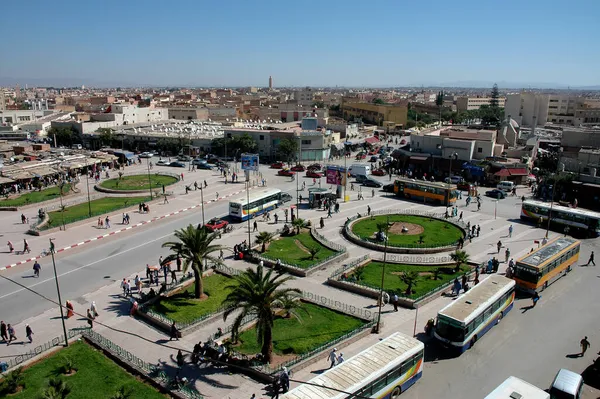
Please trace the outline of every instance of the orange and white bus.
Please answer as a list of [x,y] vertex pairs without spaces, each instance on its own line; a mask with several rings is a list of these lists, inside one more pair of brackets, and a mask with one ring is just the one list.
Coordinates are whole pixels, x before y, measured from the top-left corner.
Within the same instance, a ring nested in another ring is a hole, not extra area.
[[457,194],[457,188],[455,185],[438,182],[430,182],[407,178],[398,178],[394,184],[394,193],[399,196],[409,199],[414,199],[438,205],[449,206],[456,204]]
[[560,237],[549,242],[533,252],[528,254],[517,260],[515,267],[515,272],[512,277],[515,281],[518,289],[528,292],[532,294],[537,291],[543,290],[559,278],[565,275],[571,270],[571,266],[579,260],[580,242],[570,237]]

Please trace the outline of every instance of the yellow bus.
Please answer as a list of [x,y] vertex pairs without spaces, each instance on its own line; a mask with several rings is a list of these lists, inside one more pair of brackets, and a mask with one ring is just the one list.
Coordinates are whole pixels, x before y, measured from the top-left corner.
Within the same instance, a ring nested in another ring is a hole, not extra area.
[[407,178],[398,178],[394,184],[394,193],[401,197],[418,200],[438,205],[451,206],[456,203],[457,195],[457,188],[455,185],[438,182],[430,182]]
[[515,271],[512,277],[515,281],[518,289],[531,293],[538,291],[543,290],[559,278],[565,275],[571,270],[571,266],[579,260],[580,242],[570,237],[560,237],[549,242],[545,245],[517,260],[515,267]]

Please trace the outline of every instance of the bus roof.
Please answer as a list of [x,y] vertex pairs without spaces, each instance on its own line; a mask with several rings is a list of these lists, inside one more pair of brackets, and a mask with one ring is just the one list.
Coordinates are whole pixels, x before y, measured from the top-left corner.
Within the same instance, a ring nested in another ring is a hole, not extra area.
[[404,178],[400,177],[395,180],[397,182],[413,183],[421,185],[426,187],[430,187],[446,189],[456,190],[456,186],[454,185],[441,182],[432,182],[421,180],[408,178]]
[[550,399],[549,393],[531,384],[516,377],[511,376],[487,396],[483,399],[514,399],[518,398],[529,399]]
[[[352,392],[374,380],[378,376],[386,372],[424,349],[424,343],[412,337],[399,333],[395,333],[333,368],[310,380],[311,383],[334,388],[348,392]],[[283,399],[336,399],[348,397],[349,395],[314,385],[302,384],[281,397]]]
[[437,313],[465,324],[468,324],[480,308],[482,312],[491,298],[500,297],[504,292],[508,291],[510,287],[515,285],[515,281],[500,275],[491,275],[472,288],[466,293],[458,297],[455,301],[448,305]]
[[549,260],[566,248],[579,244],[579,241],[569,237],[559,237],[549,242],[545,245],[522,257],[516,262],[519,264],[524,264],[533,268],[537,269],[543,266],[545,262]]
[[[279,193],[282,191],[279,189],[261,189],[263,190],[255,191],[251,192],[249,196],[250,204],[257,199]],[[230,203],[238,203],[245,206],[248,202],[247,194],[246,196],[245,193],[239,196],[239,197],[230,199]]]
[[528,205],[548,209],[552,208],[553,212],[567,212],[572,214],[584,216],[593,218],[600,219],[600,213],[585,209],[579,208],[574,208],[563,206],[559,204],[555,203],[551,205],[551,202],[546,202],[535,200],[525,200],[522,205]]

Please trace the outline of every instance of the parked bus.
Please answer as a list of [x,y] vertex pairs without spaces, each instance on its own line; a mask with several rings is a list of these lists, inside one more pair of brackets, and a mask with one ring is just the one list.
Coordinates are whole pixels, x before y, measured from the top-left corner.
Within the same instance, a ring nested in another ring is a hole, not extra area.
[[543,390],[527,382],[515,377],[511,376],[487,396],[483,399],[513,399],[517,398],[534,399],[550,399],[550,394]]
[[515,267],[515,271],[512,277],[515,281],[518,289],[528,292],[532,294],[536,291],[543,290],[559,278],[565,275],[571,270],[571,266],[579,259],[580,245],[580,241],[574,239],[570,237],[560,237],[549,242],[545,245],[517,260]]
[[559,225],[563,229],[568,226],[570,234],[578,235],[582,235],[586,237],[598,237],[600,234],[600,213],[578,208],[572,208],[556,204],[552,205],[552,214],[550,215],[551,204],[535,200],[527,200],[522,203],[521,219],[528,220],[538,223],[541,221],[544,225],[548,222],[550,216],[551,225]]
[[438,312],[434,335],[443,345],[461,353],[472,347],[490,328],[496,324],[512,309],[515,293],[515,281],[500,275],[491,275],[459,297],[453,302]]
[[245,193],[240,193],[238,199],[232,199],[229,204],[229,215],[233,220],[243,221],[255,216],[272,210],[276,208],[282,203],[292,198],[287,194],[278,189],[265,189],[257,192],[255,191],[249,194],[249,199]]
[[455,204],[457,196],[457,189],[455,185],[438,182],[429,182],[406,178],[398,178],[394,184],[394,193],[401,197],[423,201],[439,205],[450,206]]
[[[424,344],[415,338],[399,333],[394,333],[360,353],[315,377],[306,384],[302,384],[280,397],[282,399],[334,399],[351,398],[357,395],[364,397],[383,399],[393,399],[398,397],[421,377],[423,368],[423,362]],[[327,389],[330,387],[338,390]]]

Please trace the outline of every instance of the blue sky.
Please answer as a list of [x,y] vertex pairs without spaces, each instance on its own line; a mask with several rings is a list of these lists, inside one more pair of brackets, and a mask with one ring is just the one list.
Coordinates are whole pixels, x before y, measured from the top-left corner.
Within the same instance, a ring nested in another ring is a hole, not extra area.
[[481,0],[431,1],[379,0],[365,1],[345,0],[305,1],[235,0],[113,1],[30,0],[4,2],[0,32],[4,38],[0,74],[2,81],[13,79],[22,85],[71,81],[75,84],[168,85],[265,86],[271,74],[276,86],[382,86],[487,82],[554,83],[573,86],[600,85],[600,0],[573,0],[565,3],[552,0]]

